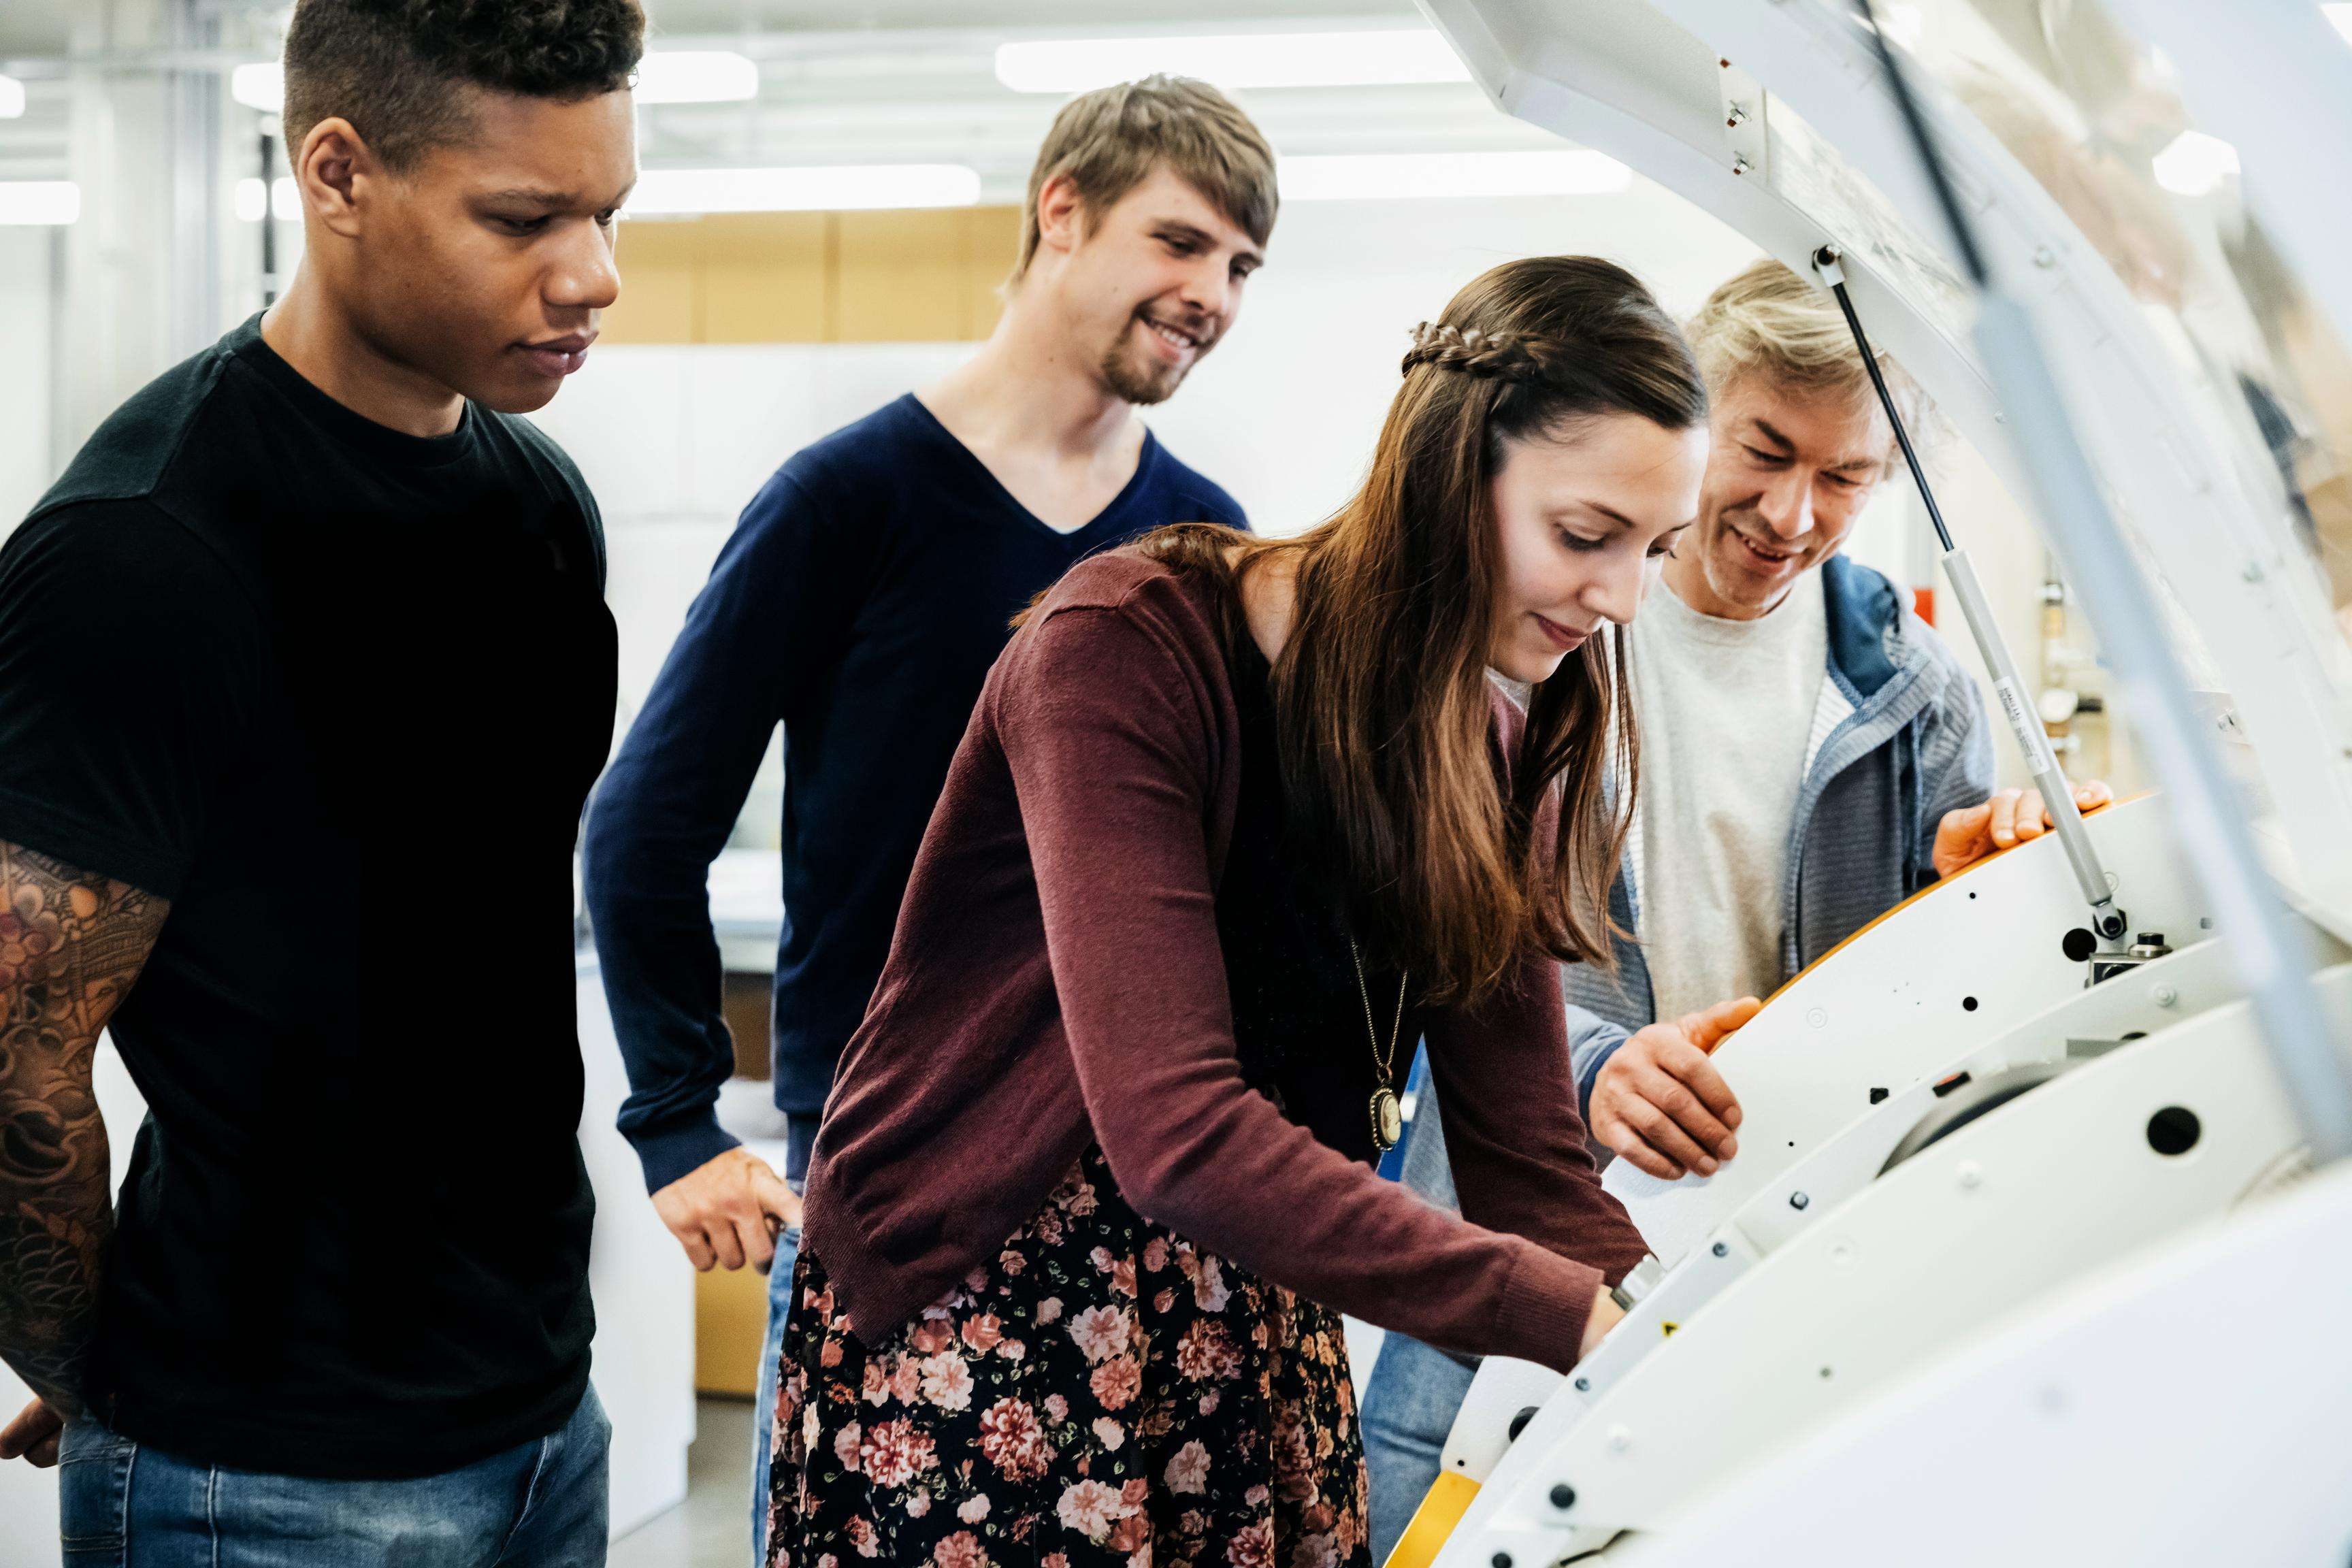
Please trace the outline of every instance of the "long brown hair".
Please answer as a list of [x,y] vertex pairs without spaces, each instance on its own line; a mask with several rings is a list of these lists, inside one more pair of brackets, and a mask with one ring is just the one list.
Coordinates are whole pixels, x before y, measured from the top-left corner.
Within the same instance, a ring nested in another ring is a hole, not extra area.
[[[1608,898],[1629,824],[1637,748],[1618,638],[1596,635],[1533,690],[1521,740],[1498,781],[1488,662],[1501,553],[1490,490],[1509,440],[1571,433],[1582,420],[1627,412],[1678,431],[1705,424],[1708,401],[1697,364],[1675,323],[1631,273],[1594,258],[1543,257],[1499,265],[1463,289],[1436,324],[1419,328],[1362,489],[1328,521],[1293,539],[1265,540],[1199,524],[1156,532],[1143,548],[1171,565],[1214,574],[1228,583],[1227,637],[1248,637],[1237,586],[1247,572],[1279,557],[1295,568],[1295,618],[1271,677],[1282,772],[1294,825],[1344,883],[1360,935],[1388,963],[1411,967],[1418,994],[1433,1004],[1475,1001],[1492,993],[1531,943],[1568,961],[1612,962]],[[1538,847],[1535,828],[1555,780],[1562,790],[1556,841]]]

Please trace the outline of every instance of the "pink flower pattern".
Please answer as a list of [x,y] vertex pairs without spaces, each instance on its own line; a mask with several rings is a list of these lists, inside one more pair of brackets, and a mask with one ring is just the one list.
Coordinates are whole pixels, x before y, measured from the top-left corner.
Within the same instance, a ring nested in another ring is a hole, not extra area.
[[1370,1568],[1362,1456],[1339,1319],[1139,1217],[1118,1193],[1097,1150],[1089,1152],[1034,1217],[937,1303],[870,1348],[855,1335],[819,1259],[803,1248],[779,1382],[767,1568],[861,1568],[869,1561],[939,1568]]

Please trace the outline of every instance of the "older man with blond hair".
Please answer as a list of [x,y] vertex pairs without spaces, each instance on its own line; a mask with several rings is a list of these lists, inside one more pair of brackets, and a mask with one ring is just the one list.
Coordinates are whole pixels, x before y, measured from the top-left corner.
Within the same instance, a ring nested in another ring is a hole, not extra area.
[[[1713,446],[1699,512],[1625,636],[1641,745],[1638,802],[1612,911],[1638,942],[1620,942],[1614,976],[1589,964],[1562,969],[1577,1073],[1592,1136],[1611,1152],[1661,1178],[1711,1173],[1737,1153],[1738,1103],[1706,1052],[1788,978],[1920,887],[2046,828],[2042,802],[2032,791],[1994,791],[1990,733],[1980,694],[1951,651],[1885,576],[1839,553],[1895,456],[1893,432],[1843,318],[1828,293],[1768,258],[1717,288],[1685,329],[1710,386]],[[1376,1561],[1391,1548],[1437,1471],[1440,1448],[1473,1373],[1468,1364],[1392,1335],[1375,1367],[1364,1406]],[[1420,1115],[1406,1160],[1406,1181],[1435,1201],[1452,1203],[1452,1181],[1436,1118]],[[1898,368],[1881,361],[1905,424],[1915,425],[1925,397]],[[2106,799],[2104,784],[2077,792],[2085,806]]]

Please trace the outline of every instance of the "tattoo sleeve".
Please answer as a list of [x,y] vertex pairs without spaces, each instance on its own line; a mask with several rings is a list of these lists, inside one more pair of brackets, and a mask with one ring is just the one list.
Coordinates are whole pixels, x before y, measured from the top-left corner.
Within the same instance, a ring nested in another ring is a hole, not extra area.
[[60,1415],[79,1413],[82,1362],[95,1325],[101,1261],[112,1227],[107,1139],[91,1081],[97,1040],[151,952],[170,906],[138,889],[0,840],[0,1355]]

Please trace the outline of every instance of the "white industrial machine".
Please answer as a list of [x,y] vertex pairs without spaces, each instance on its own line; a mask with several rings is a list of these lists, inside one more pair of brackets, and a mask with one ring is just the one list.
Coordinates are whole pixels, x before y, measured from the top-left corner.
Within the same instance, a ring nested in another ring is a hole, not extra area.
[[[1391,1562],[1401,1568],[1545,1568],[1568,1560],[1643,1563],[2352,1562],[2352,742],[2351,546],[2352,209],[2304,195],[2304,169],[2345,167],[2352,148],[2352,48],[2308,0],[2218,8],[2187,0],[1442,0],[1422,4],[1505,109],[1619,159],[1709,209],[1839,296],[2039,516],[2104,646],[2164,792],[2077,822],[1913,899],[1790,984],[1717,1057],[1743,1107],[1739,1155],[1711,1178],[1662,1183],[1619,1163],[1606,1179],[1653,1245],[1625,1321],[1569,1377],[1500,1359],[1483,1367],[1447,1444],[1440,1482]],[[2028,699],[1994,658],[1995,689],[2038,775],[2053,765]],[[1974,588],[1958,552],[1946,557],[1965,611]]]

